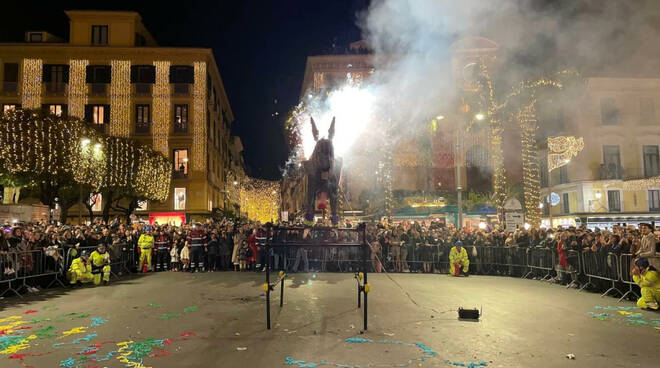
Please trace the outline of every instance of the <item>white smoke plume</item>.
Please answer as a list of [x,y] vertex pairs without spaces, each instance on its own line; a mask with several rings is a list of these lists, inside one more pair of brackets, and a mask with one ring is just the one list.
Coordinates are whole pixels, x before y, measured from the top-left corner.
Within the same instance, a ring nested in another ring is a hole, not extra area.
[[[342,141],[338,154],[345,154],[355,143],[370,139],[368,135],[382,132],[388,126],[392,127],[396,138],[403,138],[419,131],[418,127],[446,109],[456,107],[456,88],[453,81],[450,46],[457,40],[471,36],[485,37],[494,41],[500,46],[498,53],[498,86],[507,89],[524,79],[548,74],[568,68],[577,69],[585,75],[620,75],[633,77],[637,74],[653,74],[660,76],[658,57],[660,48],[654,46],[660,27],[660,1],[653,0],[373,0],[369,8],[357,16],[357,21],[363,31],[364,38],[373,49],[374,73],[363,83],[359,102],[370,102],[369,106],[358,106],[358,100],[341,95],[345,92],[355,94],[353,88],[339,87],[333,97],[310,103],[306,112],[314,116],[322,133],[326,130],[332,116],[337,116],[337,142]],[[301,128],[306,152],[313,146],[308,119]]]

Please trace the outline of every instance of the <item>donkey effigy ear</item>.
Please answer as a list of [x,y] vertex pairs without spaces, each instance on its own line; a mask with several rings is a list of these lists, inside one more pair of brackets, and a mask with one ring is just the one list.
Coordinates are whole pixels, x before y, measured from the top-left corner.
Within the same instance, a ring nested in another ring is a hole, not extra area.
[[312,116],[311,119],[311,121],[313,137],[315,141],[318,141],[319,132],[317,128],[314,120]]
[[329,134],[328,137],[329,140],[332,140],[335,134],[335,117],[333,117],[328,133]]

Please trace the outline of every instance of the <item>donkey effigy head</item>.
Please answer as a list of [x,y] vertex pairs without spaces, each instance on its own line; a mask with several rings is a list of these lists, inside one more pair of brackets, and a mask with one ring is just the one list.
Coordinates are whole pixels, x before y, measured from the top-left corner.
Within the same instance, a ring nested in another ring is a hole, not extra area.
[[334,167],[334,148],[332,142],[335,132],[335,118],[333,117],[328,133],[328,138],[319,139],[319,133],[314,120],[312,117],[311,120],[312,129],[314,140],[317,142],[310,158],[314,169],[318,171],[328,172]]
[[329,129],[327,138],[319,139],[319,133],[313,117],[311,121],[313,135],[316,145],[313,152],[308,161],[304,162],[308,181],[307,186],[306,213],[305,218],[307,223],[310,224],[314,217],[316,196],[324,192],[330,200],[330,204],[332,212],[332,220],[333,224],[337,224],[338,220],[338,206],[339,208],[338,194],[342,163],[341,159],[335,159],[334,154],[334,149],[332,141],[335,133],[335,118],[333,118]]

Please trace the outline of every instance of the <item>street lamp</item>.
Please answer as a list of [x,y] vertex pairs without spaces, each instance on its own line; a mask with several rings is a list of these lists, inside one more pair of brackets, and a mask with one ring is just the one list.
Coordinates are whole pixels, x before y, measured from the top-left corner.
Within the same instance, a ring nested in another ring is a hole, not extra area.
[[478,113],[475,115],[475,119],[479,121],[481,121],[485,119],[485,115],[482,113]]

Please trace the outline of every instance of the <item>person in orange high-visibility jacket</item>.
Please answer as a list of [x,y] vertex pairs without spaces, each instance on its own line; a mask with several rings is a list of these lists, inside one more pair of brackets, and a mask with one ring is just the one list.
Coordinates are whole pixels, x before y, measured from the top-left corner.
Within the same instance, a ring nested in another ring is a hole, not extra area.
[[633,276],[633,280],[641,287],[641,297],[637,302],[637,306],[642,309],[647,309],[658,310],[660,301],[660,272],[653,267],[646,258],[640,258],[635,261],[635,265],[632,270]]
[[461,268],[464,275],[467,276],[469,269],[469,261],[467,252],[463,245],[462,241],[457,241],[454,247],[451,248],[449,255],[449,273],[454,276],[460,276],[461,272]]
[[146,269],[148,272],[151,268],[151,261],[152,251],[154,247],[154,243],[155,241],[150,227],[147,227],[145,233],[141,235],[138,241],[138,247],[140,250],[139,265],[138,270],[142,270],[146,261]]

